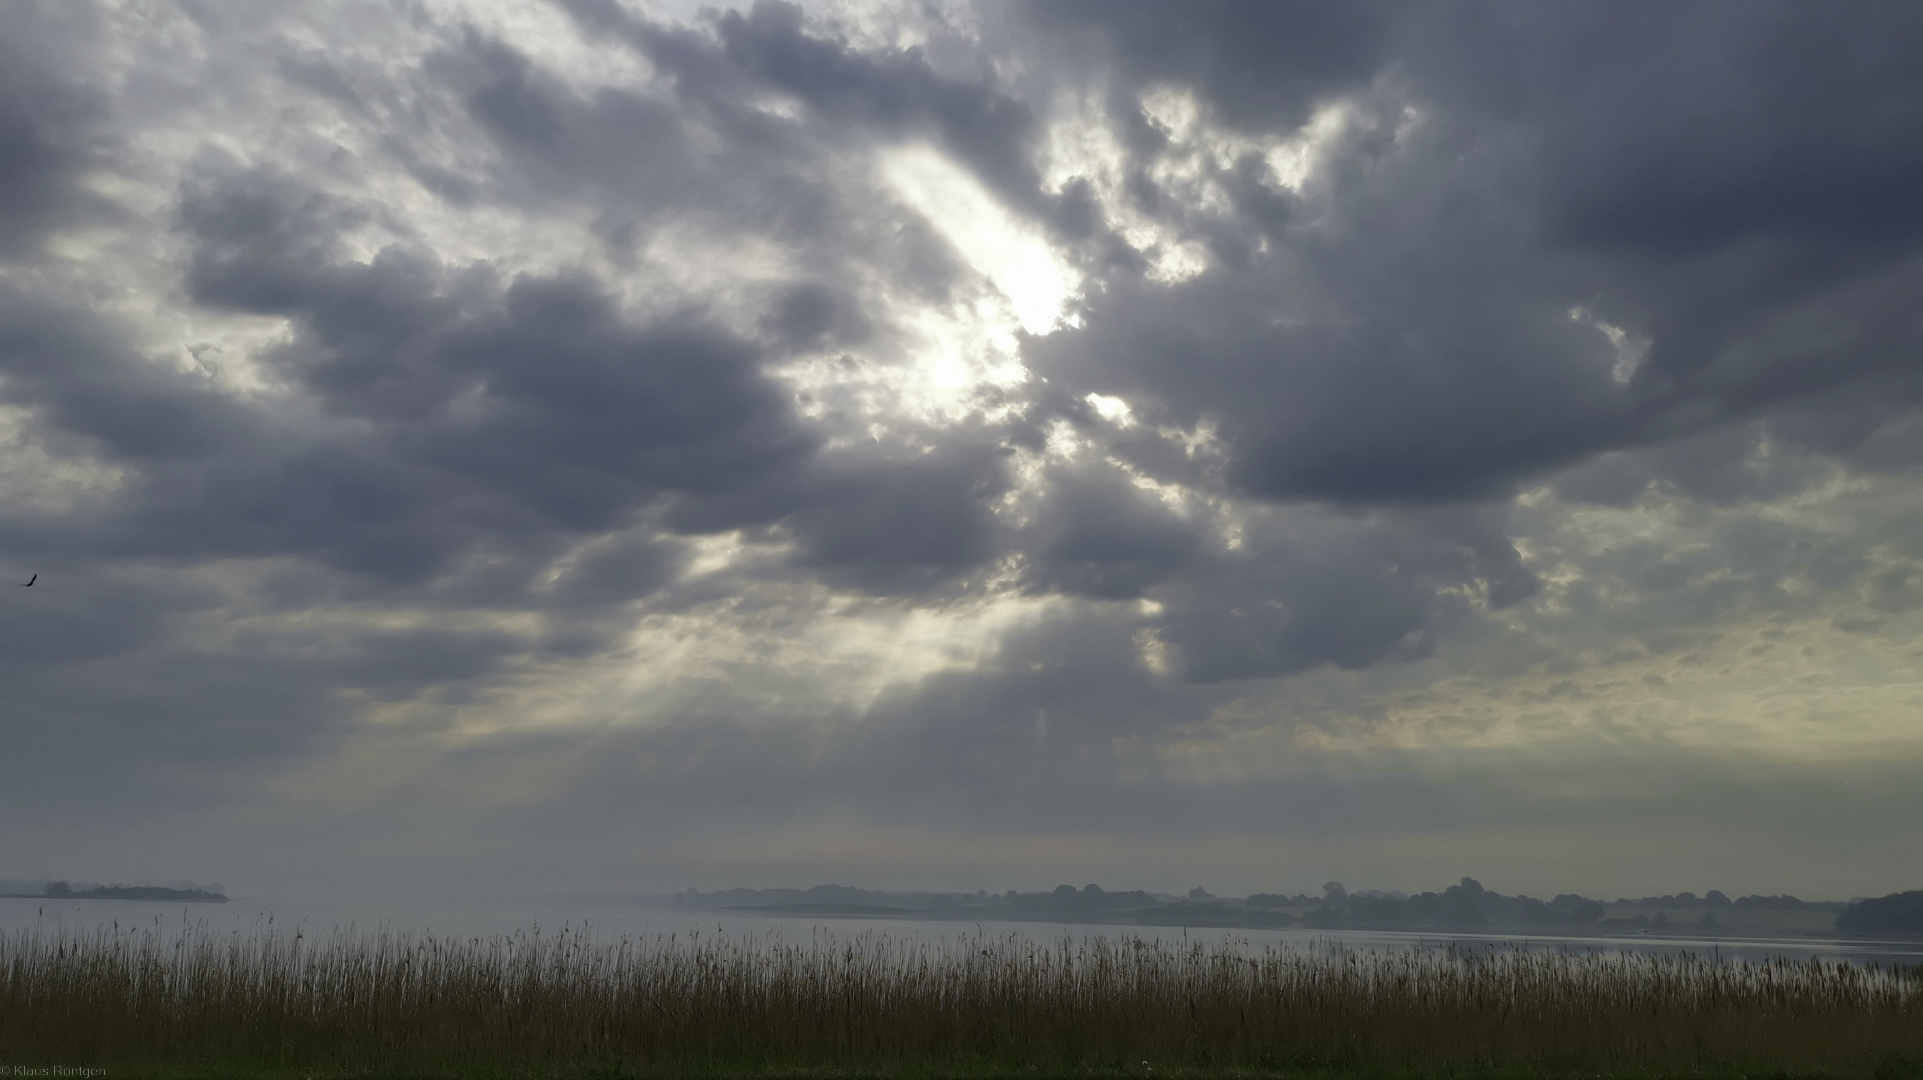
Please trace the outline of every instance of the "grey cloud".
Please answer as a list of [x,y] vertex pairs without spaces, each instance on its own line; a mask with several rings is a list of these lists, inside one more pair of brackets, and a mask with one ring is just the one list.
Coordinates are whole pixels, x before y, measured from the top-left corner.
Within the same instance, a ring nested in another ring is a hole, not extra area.
[[836,466],[832,458],[823,460],[824,473],[800,494],[800,504],[787,524],[800,544],[799,564],[819,570],[827,580],[880,592],[921,592],[992,559],[999,549],[999,529],[990,504],[1008,487],[1004,455],[996,448],[962,444],[952,449],[902,460]]
[[473,418],[452,419],[420,439],[427,459],[519,488],[530,502],[550,502],[559,517],[584,512],[599,525],[628,490],[711,491],[731,489],[811,452],[815,440],[797,425],[785,395],[761,374],[752,348],[691,322],[636,331],[619,323],[597,291],[584,283],[520,281],[508,289],[502,316],[458,336],[446,347],[449,360],[486,388]]
[[101,163],[106,155],[108,102],[104,93],[87,82],[100,58],[95,51],[101,13],[91,1],[58,5],[18,5],[0,17],[0,255],[26,254],[51,228],[83,214],[109,213],[112,205],[77,183],[86,170]]
[[[568,200],[598,200],[609,213],[650,211],[716,199],[717,170],[700,166],[705,155],[691,137],[694,125],[672,98],[609,89],[587,100],[576,96],[510,45],[469,30],[460,41],[429,57],[424,72],[457,101],[481,134],[504,152],[507,169],[468,179],[464,189],[471,196],[539,204]],[[735,132],[723,155],[738,155],[761,167],[736,171],[738,184],[751,188],[764,180],[766,159],[781,156],[773,147],[760,147]]]
[[1427,656],[1434,648],[1438,624],[1451,604],[1437,595],[1440,584],[1468,576],[1465,554],[1454,546],[1386,529],[1338,529],[1338,537],[1295,536],[1257,526],[1240,550],[1218,557],[1208,569],[1186,576],[1158,593],[1167,607],[1162,622],[1166,639],[1181,650],[1188,679],[1203,682],[1284,675],[1327,663],[1348,669]]
[[801,350],[831,346],[842,347],[859,344],[869,337],[872,328],[861,313],[858,298],[816,282],[808,282],[795,286],[783,294],[764,320],[765,326],[790,349]]
[[1891,567],[1876,574],[1869,580],[1872,587],[1869,606],[1875,611],[1891,614],[1905,613],[1923,607],[1923,567],[1914,564]]
[[[1253,274],[1250,282],[1206,277],[1184,287],[1118,283],[1090,310],[1087,329],[1034,342],[1028,354],[1050,377],[1141,403],[1147,419],[1186,429],[1214,420],[1232,448],[1227,475],[1236,486],[1261,496],[1355,502],[1419,502],[1498,496],[1532,468],[1563,463],[1597,447],[1620,422],[1600,335],[1585,341],[1560,307],[1544,300],[1507,310],[1486,296],[1462,296],[1454,265],[1444,275],[1403,284],[1407,296],[1348,296],[1337,302],[1358,304],[1336,324],[1285,328],[1293,310],[1281,297],[1302,286],[1285,275]],[[1419,323],[1426,310],[1438,316],[1432,325]],[[1443,295],[1419,295],[1426,285]]]
[[[498,281],[486,271],[449,269],[425,251],[393,249],[363,265],[342,255],[336,236],[367,216],[279,174],[253,172],[196,182],[183,199],[182,225],[196,246],[187,281],[204,304],[290,319],[288,342],[258,357],[287,383],[247,401],[205,376],[137,355],[110,322],[9,292],[0,339],[6,397],[27,409],[43,442],[96,451],[127,469],[119,489],[58,517],[12,509],[0,529],[15,560],[44,568],[39,607],[8,608],[16,664],[59,664],[68,679],[103,679],[98,691],[62,702],[56,683],[39,674],[19,681],[21,706],[41,716],[47,760],[89,753],[56,719],[89,709],[108,733],[137,714],[165,736],[83,770],[97,779],[131,767],[151,780],[165,761],[237,759],[249,747],[290,752],[323,741],[355,712],[341,691],[398,703],[435,690],[446,703],[485,694],[514,662],[538,655],[591,656],[632,625],[604,614],[664,586],[674,575],[676,549],[647,537],[649,510],[673,493],[713,494],[751,483],[812,453],[783,396],[759,373],[756,347],[687,317],[643,327],[625,323],[594,284],[578,279]],[[399,601],[452,612],[534,612],[546,626],[535,633],[450,628],[259,633],[252,648],[197,656],[181,642],[189,619],[243,618]],[[374,589],[287,571],[252,597],[266,609],[245,613],[229,599],[161,593],[141,604],[122,582],[113,600],[75,608],[73,585],[118,564],[183,566],[229,559],[302,560],[380,582]],[[533,588],[533,575],[574,543],[635,525],[640,530],[592,548],[548,589]],[[171,663],[195,678],[141,676]],[[77,666],[113,662],[117,675]]]
[[1071,59],[1076,70],[1107,64],[1125,86],[1137,87],[1165,80],[1195,86],[1235,126],[1256,131],[1300,125],[1315,105],[1368,82],[1393,58],[1390,49],[1395,7],[1371,2],[1327,6],[1247,4],[1221,0],[1175,5],[1142,4],[1116,5],[1090,0],[1043,5],[993,5],[1019,28],[1007,32],[1040,36]]
[[259,557],[296,554],[316,557],[337,569],[372,575],[393,583],[417,582],[438,572],[471,542],[451,519],[435,517],[431,508],[446,498],[445,482],[425,470],[360,450],[319,441],[283,448],[234,447],[232,453],[201,468],[174,470],[152,476],[120,500],[111,542],[116,553],[132,557],[184,559],[226,556]]
[[571,601],[582,604],[620,604],[646,595],[667,584],[683,562],[682,553],[674,544],[633,536],[621,536],[588,552],[561,577],[556,587]]
[[404,700],[417,694],[423,685],[469,682],[492,672],[498,660],[525,653],[528,644],[521,636],[498,632],[465,632],[436,629],[356,633],[341,657],[325,665],[327,675],[342,684],[352,686],[375,697]]
[[[392,250],[363,267],[328,257],[325,231],[351,217],[315,222],[308,198],[283,179],[247,177],[236,191],[197,196],[189,202],[188,222],[204,240],[192,280],[202,301],[295,317],[304,332],[272,358],[335,412],[389,422],[382,435],[397,464],[443,472],[450,503],[472,494],[508,498],[500,525],[522,512],[571,530],[609,528],[665,491],[727,491],[810,451],[810,438],[798,428],[781,393],[760,374],[753,348],[688,318],[642,329],[624,324],[597,285],[586,279],[518,279],[500,290],[483,271],[450,271],[427,257]],[[255,193],[260,184],[297,190],[276,203]],[[302,237],[297,245],[282,242],[284,231]]]
[[215,598],[199,591],[165,586],[126,575],[117,575],[108,583],[96,583],[92,568],[75,560],[48,561],[32,573],[45,577],[50,588],[30,594],[0,611],[0,642],[9,666],[22,674],[39,667],[69,665],[126,656],[163,633],[168,616],[214,607]]
[[[1030,214],[1069,237],[1082,238],[1093,230],[1093,211],[1083,186],[1072,185],[1058,194],[1044,191],[1033,158],[1039,129],[1029,105],[994,86],[991,65],[978,61],[969,72],[940,71],[923,48],[863,52],[809,24],[802,7],[779,0],[758,0],[746,11],[710,12],[707,20],[714,36],[660,25],[598,0],[565,0],[564,5],[585,29],[621,34],[654,62],[676,76],[680,94],[733,137],[787,147],[800,132],[777,127],[746,105],[769,90],[791,96],[809,108],[808,132],[826,145],[869,145],[928,140],[971,169],[986,186],[1014,208]],[[787,219],[799,208],[791,194],[780,214]]]
[[155,467],[169,461],[204,459],[221,447],[259,432],[256,419],[205,383],[133,356],[126,337],[63,303],[19,289],[0,289],[0,369],[6,377],[0,396],[31,409],[48,434],[84,440],[113,459]]
[[1152,495],[1135,486],[1116,469],[1096,468],[1079,473],[1058,469],[1037,512],[1032,549],[1031,584],[1036,588],[1104,599],[1130,599],[1177,573],[1200,549],[1207,526],[1183,520]]
[[[1162,838],[1231,832],[1272,837],[1363,836],[1418,818],[1441,830],[1481,818],[1469,799],[1434,786],[1392,761],[1372,762],[1367,776],[1339,778],[1308,757],[1274,762],[1269,775],[1217,781],[1193,775],[1157,752],[1167,731],[1200,728],[1237,690],[1156,678],[1133,658],[1141,622],[1109,605],[1072,607],[1016,629],[976,669],[952,671],[888,689],[859,719],[837,715],[818,729],[738,705],[734,710],[691,708],[657,729],[602,732],[566,776],[566,793],[538,811],[563,821],[654,822],[648,833],[700,838],[709,829],[764,829],[775,823],[851,820],[881,828],[949,832],[964,822],[969,835]],[[652,768],[648,790],[634,791],[631,778],[641,763],[674,762],[673,769]],[[510,738],[498,752],[512,754],[528,741]]]
[[[9,11],[0,62],[0,389],[26,449],[99,480],[77,497],[0,506],[0,554],[48,575],[0,611],[13,745],[4,793],[14,812],[79,779],[168,807],[266,798],[247,785],[348,746],[400,746],[453,716],[621,667],[638,621],[676,619],[717,652],[644,693],[596,697],[578,729],[473,740],[392,806],[450,808],[443,789],[535,761],[577,784],[526,815],[525,837],[684,812],[718,835],[816,816],[990,832],[1199,835],[1247,820],[1272,835],[1474,826],[1472,798],[1393,769],[1351,784],[1291,758],[1262,780],[1181,776],[1168,750],[1242,710],[1375,720],[1370,690],[1434,677],[1471,645],[1502,652],[1509,674],[1566,663],[1578,648],[1682,652],[1734,621],[1822,616],[1878,633],[1920,605],[1916,541],[1900,523],[1785,524],[1756,508],[1842,477],[1896,484],[1923,458],[1916,369],[1918,272],[1916,16],[1907,10],[1740,6],[988,5],[974,31],[934,25],[922,50],[879,47],[778,2],[671,26],[605,0],[560,5],[593,46],[631,49],[650,80],[583,91],[536,46],[409,9],[411,40],[434,38],[422,64],[387,64],[373,30],[331,11],[280,37],[295,8],[201,2],[208,85],[138,103],[100,92],[97,17]],[[981,393],[954,422],[866,412],[910,357],[913,305],[960,311],[978,280],[959,251],[870,174],[876,149],[934,145],[1091,275],[1070,327],[1020,342],[1036,381]],[[861,597],[851,614],[952,612],[989,600],[1026,612],[968,663],[861,696],[782,654],[825,616],[823,593]],[[1041,167],[1057,92],[1093,88],[1121,138],[1126,207],[1209,253],[1205,271],[1175,284],[1153,276],[1088,177],[1044,190]],[[1336,101],[1351,111],[1300,191],[1277,185],[1256,153],[1199,167],[1223,198],[1197,202],[1154,166],[1180,139],[1145,116],[1140,95],[1166,82],[1193,90],[1207,121],[1246,136],[1287,136]],[[233,157],[206,145],[161,167],[127,148],[142,123],[200,95],[225,103],[193,116],[304,128]],[[461,214],[593,237],[572,269],[519,272],[435,244]],[[146,339],[224,323],[284,328],[248,358],[257,386],[185,370]],[[782,253],[708,297],[692,271],[647,294],[667,230],[695,258],[744,236]],[[122,296],[70,284],[87,258],[41,244],[79,222],[108,226],[142,253]],[[82,193],[90,169],[180,178],[176,215],[149,223]],[[1597,540],[1571,521],[1598,508],[1686,522],[1693,540]],[[748,554],[697,574],[700,535],[733,531]],[[1117,428],[1088,405],[1090,392],[1125,398],[1137,422]],[[1333,705],[1297,688],[1323,677],[1361,687]],[[357,726],[373,710],[400,717],[393,744]],[[778,372],[798,360],[811,372],[805,399]],[[1074,456],[1049,451],[1058,422],[1080,437]],[[207,779],[231,763],[246,777],[220,794]]]
[[[1811,245],[1809,272],[1823,276],[1897,255],[1916,241],[1923,219],[1908,193],[1923,176],[1923,154],[1903,135],[1915,125],[1923,83],[1907,62],[1907,46],[1923,28],[1917,12],[1900,5],[1875,5],[1845,19],[1798,4],[1776,1],[1736,11],[1670,10],[1647,4],[1627,17],[1571,7],[1554,20],[1528,22],[1497,17],[1489,28],[1525,48],[1539,68],[1524,75],[1533,93],[1497,104],[1535,117],[1552,111],[1579,123],[1541,126],[1555,174],[1558,230],[1586,241],[1680,254],[1707,252],[1745,238],[1780,237]],[[1467,74],[1478,100],[1492,104],[1487,75]],[[1640,77],[1622,78],[1628,64]]]
[[[333,741],[353,716],[332,673],[314,659],[333,651],[322,635],[229,635],[218,629],[236,612],[230,598],[207,578],[102,559],[43,554],[37,584],[0,608],[0,670],[9,688],[5,725],[12,752],[0,765],[5,800],[14,813],[41,813],[49,802],[67,802],[125,826],[129,805],[155,812],[188,804],[222,803],[245,795],[248,781],[229,771],[224,783],[203,786],[209,764],[217,772],[274,760]],[[413,651],[403,647],[377,653],[390,664],[405,665]]]
[[1803,491],[1835,475],[1837,465],[1824,454],[1811,450],[1809,438],[1783,437],[1778,433],[1790,425],[1781,418],[1722,426],[1643,448],[1606,452],[1556,475],[1553,485],[1561,496],[1572,501],[1621,506],[1633,505],[1650,491],[1720,505],[1777,498]]
[[[1030,342],[1029,357],[1063,384],[1123,393],[1153,422],[1223,422],[1231,486],[1262,496],[1389,504],[1498,497],[1519,481],[1607,448],[1662,438],[1690,409],[1637,381],[1619,389],[1608,377],[1615,355],[1600,330],[1567,314],[1602,271],[1564,258],[1512,213],[1522,161],[1510,143],[1483,134],[1485,117],[1444,111],[1401,151],[1364,132],[1336,145],[1332,167],[1350,182],[1294,197],[1264,184],[1246,160],[1225,176],[1236,210],[1281,249],[1267,260],[1228,249],[1234,229],[1190,217],[1225,259],[1188,285],[1160,286],[1120,270],[1087,312],[1087,329]],[[395,250],[349,281],[317,280],[304,370],[337,408],[433,410],[480,382],[498,408],[412,430],[407,454],[481,485],[510,489],[568,528],[607,528],[640,498],[627,482],[653,468],[612,421],[581,423],[624,400],[603,365],[518,366],[505,358],[555,349],[593,353],[535,325],[604,326],[609,317],[565,283],[520,282],[506,292],[507,321],[489,321],[484,284],[461,300],[432,262]],[[1436,590],[1456,580],[1483,580],[1492,608],[1526,600],[1536,585],[1508,542],[1415,541],[1396,530],[1195,562],[1209,531],[1067,482],[1042,507],[1045,524],[1024,540],[1037,587],[1121,599],[1160,585],[1174,603],[1167,628],[1198,680],[1271,675],[1326,662],[1348,667],[1426,654],[1447,611]],[[703,452],[675,445],[677,464],[716,454],[714,482],[656,476],[640,487],[681,492],[672,521],[699,529],[783,522],[802,567],[868,591],[915,592],[987,563],[1007,547],[984,503],[1006,485],[992,457],[939,453],[925,460],[864,464],[855,456],[791,467],[804,443],[724,384],[712,393],[678,400],[667,383],[627,391],[664,403],[663,421],[718,407],[720,441]],[[1026,111],[987,88],[947,80],[913,54],[877,59],[809,31],[796,8],[766,4],[713,19],[711,38],[584,4],[571,8],[584,25],[614,26],[679,77],[678,93],[763,165],[805,157],[801,132],[741,109],[751,86],[773,87],[799,96],[824,128],[874,140],[933,134],[1014,204],[1044,213],[1026,157],[1034,126]],[[1083,12],[1042,16],[1071,53],[1095,36],[1123,83],[1139,87],[1180,69],[1229,123],[1284,131],[1333,94],[1365,88],[1396,28],[1380,11],[1325,18],[1224,10],[1155,31],[1141,15],[1071,31]],[[687,177],[648,171],[679,167],[685,122],[664,103],[612,94],[578,100],[506,46],[471,34],[432,68],[533,175],[658,177],[639,188],[664,205],[696,196]],[[207,240],[195,277],[205,298],[287,311],[246,294],[327,264],[259,226],[241,229],[260,256],[220,256],[221,233],[189,204],[189,219]],[[762,325],[797,347],[858,340],[866,329],[858,298],[812,283],[782,296]],[[1154,474],[1206,484],[1212,481],[1137,434],[1110,445]],[[1413,65],[1405,73],[1419,91],[1442,84],[1442,105],[1492,110],[1483,86],[1446,84],[1462,73]],[[1314,54],[1315,64],[1257,75],[1235,58],[1262,41]],[[353,222],[352,214],[322,205],[291,208],[303,243]],[[1672,478],[1706,494],[1716,459],[1679,450]],[[648,162],[626,160],[607,135],[660,151]],[[411,298],[387,316],[356,297]],[[350,329],[371,344],[358,352],[333,344]],[[235,193],[225,213],[246,222],[247,195]]]
[[864,56],[837,42],[804,33],[802,7],[773,0],[758,0],[746,15],[731,11],[716,17],[715,24],[725,55],[747,76],[796,95],[823,115],[874,138],[901,139],[918,135],[933,136],[944,149],[972,167],[991,188],[1023,205],[1039,205],[1039,178],[1029,156],[1035,125],[1027,106],[988,87],[941,78],[916,51],[881,57]]
[[[1120,274],[1087,312],[1087,329],[1033,343],[1029,355],[1053,378],[1138,400],[1184,428],[1208,416],[1231,441],[1230,480],[1255,495],[1368,503],[1487,497],[1603,450],[1643,445],[1757,415],[1800,415],[1824,396],[1861,386],[1914,402],[1903,360],[1917,345],[1903,297],[1915,294],[1913,213],[1880,210],[1912,186],[1917,152],[1907,135],[1923,91],[1890,43],[1918,37],[1912,13],[1879,8],[1872,28],[1783,4],[1734,9],[1512,12],[1473,6],[1361,15],[1355,56],[1390,56],[1296,93],[1294,111],[1278,106],[1273,86],[1220,79],[1200,61],[1176,76],[1146,60],[1114,67],[1122,100],[1165,77],[1196,88],[1206,108],[1230,124],[1286,134],[1309,104],[1352,93],[1365,120],[1331,148],[1327,177],[1298,195],[1250,181],[1246,159],[1215,178],[1233,197],[1227,215],[1140,205],[1213,245],[1218,263],[1196,280],[1168,288]],[[1140,49],[1155,62],[1182,62],[1182,41],[1266,41],[1257,30],[1229,39],[1249,13],[1184,13],[1167,46]],[[1598,328],[1567,314],[1577,307],[1655,344],[1625,387],[1611,384],[1615,353]],[[1223,237],[1266,237],[1262,259]],[[1091,34],[1127,37],[1131,15]],[[1134,148],[1142,167],[1162,149],[1145,143]],[[1058,48],[1074,56],[1083,39],[1067,32]]]
[[[943,239],[919,216],[903,212],[866,172],[841,161],[847,154],[947,131],[949,147],[1014,204],[1043,214],[1079,212],[1072,193],[1058,200],[1041,192],[1029,158],[1032,136],[1024,108],[978,84],[941,78],[913,55],[880,63],[838,42],[805,34],[795,13],[778,5],[758,7],[752,17],[715,16],[708,33],[656,24],[608,5],[568,4],[581,26],[618,34],[670,78],[665,88],[647,92],[606,89],[581,98],[507,44],[472,32],[432,57],[426,71],[504,153],[484,188],[466,184],[462,198],[522,207],[590,207],[612,259],[630,262],[651,231],[665,224],[729,232],[740,228],[790,248],[806,269],[804,279],[772,287],[758,318],[733,317],[726,325],[742,334],[754,326],[789,351],[875,345],[887,321],[872,309],[872,271],[935,300],[948,300],[966,270]],[[819,106],[792,117],[773,115],[761,107],[770,92],[792,93]]]

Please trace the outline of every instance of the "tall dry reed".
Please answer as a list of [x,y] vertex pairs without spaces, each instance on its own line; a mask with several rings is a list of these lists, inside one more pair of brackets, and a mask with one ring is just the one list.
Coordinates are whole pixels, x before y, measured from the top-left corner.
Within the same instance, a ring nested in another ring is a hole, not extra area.
[[1572,954],[1502,949],[1382,952],[1100,938],[1046,945],[1015,935],[934,940],[886,934],[787,940],[667,936],[598,941],[578,931],[475,938],[343,933],[320,938],[278,928],[222,936],[192,926],[0,934],[0,1061],[141,1066],[219,1064],[353,1069],[375,1063],[430,1068],[565,1069],[611,1065],[643,1072],[687,1068],[886,1068],[892,1065],[1068,1069],[1213,1068],[1689,1068],[1739,1065],[1860,1070],[1882,1061],[1923,1058],[1923,969],[1880,969],[1817,961],[1749,963],[1686,955]]

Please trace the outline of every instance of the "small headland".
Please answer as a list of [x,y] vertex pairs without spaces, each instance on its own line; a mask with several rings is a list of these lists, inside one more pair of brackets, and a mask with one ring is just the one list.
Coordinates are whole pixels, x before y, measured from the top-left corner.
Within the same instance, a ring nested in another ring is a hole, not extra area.
[[227,903],[229,898],[217,889],[197,887],[170,887],[122,884],[73,886],[64,881],[51,881],[38,891],[18,889],[0,892],[0,899],[105,900],[205,903]]

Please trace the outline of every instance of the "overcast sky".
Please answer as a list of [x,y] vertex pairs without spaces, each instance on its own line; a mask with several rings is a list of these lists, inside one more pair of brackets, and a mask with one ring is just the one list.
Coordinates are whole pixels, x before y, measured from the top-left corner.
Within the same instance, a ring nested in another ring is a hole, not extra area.
[[251,896],[851,884],[871,887],[1282,890],[1439,887],[1467,873],[1506,893],[1787,892],[1833,898],[1914,888],[1923,827],[1923,6],[1912,3],[986,3],[910,0],[716,8],[619,0],[25,0],[0,7],[0,571],[36,584],[0,598],[0,877],[218,881]]

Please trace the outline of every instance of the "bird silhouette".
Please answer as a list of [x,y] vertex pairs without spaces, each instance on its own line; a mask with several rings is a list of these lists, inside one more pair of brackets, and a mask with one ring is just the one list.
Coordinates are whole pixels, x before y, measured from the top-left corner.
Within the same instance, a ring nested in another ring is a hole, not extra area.
[[23,587],[31,587],[37,580],[37,573],[34,573],[28,583],[16,583]]

